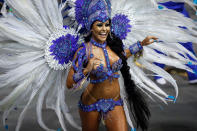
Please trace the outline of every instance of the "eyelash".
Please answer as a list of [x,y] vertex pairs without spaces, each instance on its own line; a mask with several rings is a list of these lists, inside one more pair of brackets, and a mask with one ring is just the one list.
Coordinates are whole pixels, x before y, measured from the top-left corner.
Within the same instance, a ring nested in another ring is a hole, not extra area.
[[109,24],[104,25],[107,27],[111,25]]
[[102,27],[104,25],[100,24],[97,24],[98,27]]
[[[98,27],[102,27],[104,25],[102,24],[97,24]],[[109,27],[111,25],[109,24],[105,24],[106,27]]]

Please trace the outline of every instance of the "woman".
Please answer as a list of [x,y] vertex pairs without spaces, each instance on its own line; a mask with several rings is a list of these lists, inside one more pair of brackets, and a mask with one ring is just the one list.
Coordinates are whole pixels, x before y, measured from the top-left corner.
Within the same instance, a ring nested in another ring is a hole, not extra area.
[[[128,88],[133,88],[132,93],[134,89],[134,83],[131,79],[129,72],[129,68],[127,64],[126,59],[132,55],[129,49],[123,50],[123,45],[121,40],[117,37],[110,33],[110,20],[103,22],[97,20],[91,24],[91,31],[90,29],[91,34],[85,38],[86,43],[84,47],[87,53],[86,59],[84,55],[83,58],[88,60],[82,60],[88,63],[79,64],[82,65],[87,65],[83,67],[82,73],[86,76],[90,73],[90,83],[82,94],[79,106],[79,111],[82,123],[82,131],[98,131],[99,121],[102,115],[103,115],[107,129],[110,131],[128,131],[127,124],[122,102],[120,96],[120,90],[119,83],[117,77],[119,69],[120,70],[125,80],[125,86]],[[97,111],[97,108],[92,107],[93,109],[87,110],[82,107],[87,106],[95,105],[95,103],[99,104],[102,99],[107,100],[113,99],[116,106],[112,109],[105,112]],[[150,41],[151,39],[156,40],[157,38],[153,36],[149,36],[140,43],[143,46],[153,43],[155,41]],[[75,82],[72,77],[67,77],[67,87],[71,89]],[[74,61],[74,68],[72,67],[69,72],[68,76],[72,76],[76,73],[79,73],[75,69],[75,63],[78,67],[79,63]],[[105,79],[102,78],[106,76],[109,71],[113,71],[113,75],[109,76]],[[101,46],[105,44],[107,46],[103,48],[107,50],[107,53],[104,52]],[[74,60],[76,60],[77,54],[83,48],[81,48],[76,52]],[[117,69],[111,69],[118,62]],[[109,67],[107,62],[109,58],[110,69]],[[129,97],[134,94],[129,94],[130,92],[128,92]],[[105,68],[101,70],[98,69],[101,67]],[[121,59],[123,63],[118,63]],[[147,112],[146,116],[149,116],[149,112]],[[103,76],[97,76],[101,74]],[[102,81],[97,81],[101,79]],[[139,93],[138,91],[134,93]],[[104,69],[108,69],[107,71]],[[92,55],[92,57],[89,56]]]
[[[0,74],[0,89],[11,90],[0,102],[0,111],[3,111],[3,124],[7,130],[9,122],[8,116],[10,112],[22,107],[22,110],[18,118],[16,127],[16,131],[20,131],[20,127],[28,109],[32,105],[36,105],[36,110],[37,120],[40,126],[45,130],[52,130],[43,122],[42,113],[45,103],[47,109],[53,110],[56,114],[60,123],[62,130],[66,131],[69,124],[78,129],[81,129],[72,118],[65,100],[65,86],[77,88],[82,84],[85,79],[90,78],[90,83],[82,95],[79,105],[83,130],[97,130],[99,121],[102,116],[109,130],[127,130],[125,115],[128,123],[133,129],[134,126],[128,116],[127,103],[128,99],[131,111],[137,123],[143,130],[147,129],[147,119],[149,115],[149,111],[145,102],[139,90],[143,90],[147,95],[151,94],[163,102],[174,99],[170,97],[148,78],[146,74],[135,65],[135,60],[141,64],[144,68],[160,75],[170,82],[175,87],[177,96],[177,85],[173,78],[167,73],[161,69],[153,65],[152,62],[164,63],[170,65],[183,69],[189,70],[185,65],[189,60],[180,57],[179,53],[183,54],[188,52],[175,43],[178,41],[196,41],[195,37],[179,29],[176,25],[191,27],[187,29],[192,30],[196,25],[189,20],[185,18],[169,12],[161,13],[157,7],[153,6],[152,1],[144,0],[123,0],[119,1],[115,0],[69,0],[64,4],[58,5],[57,0],[38,0],[34,1],[30,0],[6,0],[6,4],[13,9],[14,16],[7,16],[5,12],[0,20],[0,68],[3,74]],[[91,33],[86,39],[86,44],[82,47],[78,49],[78,45],[81,44],[80,38],[87,34],[85,33]],[[163,41],[155,44],[151,44],[156,37],[148,37],[144,40],[142,39],[150,34],[153,35]],[[133,59],[133,55],[137,57],[142,50],[142,46],[150,44],[152,45],[144,47],[143,56],[138,59]],[[168,55],[164,56],[155,53],[153,49],[157,49]],[[117,79],[119,76],[118,71],[120,70],[124,80],[124,86],[122,86],[122,79]],[[66,11],[64,22],[62,16],[61,11]],[[124,95],[121,90],[125,85],[126,94]],[[121,40],[123,40],[125,48],[129,49],[123,50],[123,44]],[[71,61],[73,60],[72,68],[70,70]],[[131,75],[136,84],[131,80]],[[167,43],[173,41],[173,45]],[[140,39],[142,42],[135,43]],[[69,74],[66,83],[66,79],[68,72]],[[171,16],[170,20],[165,20]],[[74,52],[75,56],[73,61]],[[176,22],[177,18],[179,22]]]

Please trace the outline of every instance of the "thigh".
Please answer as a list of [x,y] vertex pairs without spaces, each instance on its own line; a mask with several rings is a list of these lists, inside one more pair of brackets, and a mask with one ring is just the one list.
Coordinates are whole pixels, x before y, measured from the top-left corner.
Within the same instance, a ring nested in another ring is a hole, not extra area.
[[108,131],[128,131],[128,127],[125,114],[123,107],[124,106],[115,106],[114,110],[110,111],[107,115],[105,122],[105,123],[107,130]]
[[100,117],[99,112],[95,111],[87,112],[85,112],[79,109],[79,112],[81,120],[82,131],[98,131]]

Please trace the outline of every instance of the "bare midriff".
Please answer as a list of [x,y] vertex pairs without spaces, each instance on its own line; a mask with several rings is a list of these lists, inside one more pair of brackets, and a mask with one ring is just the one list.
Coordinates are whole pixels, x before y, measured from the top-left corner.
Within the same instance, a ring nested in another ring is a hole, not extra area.
[[111,98],[115,100],[116,102],[120,97],[120,90],[119,83],[117,78],[114,78],[111,80],[108,79],[100,83],[95,84],[91,84],[91,82],[83,93],[82,98],[82,100],[83,104],[88,105],[92,104],[99,100],[100,99],[109,99]]

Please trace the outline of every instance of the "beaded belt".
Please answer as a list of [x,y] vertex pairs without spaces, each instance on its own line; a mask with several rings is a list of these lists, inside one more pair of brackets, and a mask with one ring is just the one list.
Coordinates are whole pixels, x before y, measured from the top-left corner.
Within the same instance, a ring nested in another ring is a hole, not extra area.
[[101,99],[94,103],[90,105],[84,105],[81,100],[80,100],[78,105],[81,110],[85,112],[88,112],[95,111],[95,110],[104,114],[105,114],[110,111],[114,109],[115,106],[122,106],[123,104],[123,102],[121,98],[119,100],[115,101],[112,99]]

